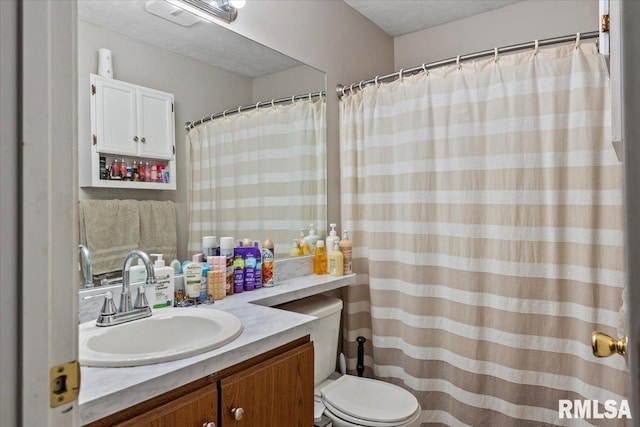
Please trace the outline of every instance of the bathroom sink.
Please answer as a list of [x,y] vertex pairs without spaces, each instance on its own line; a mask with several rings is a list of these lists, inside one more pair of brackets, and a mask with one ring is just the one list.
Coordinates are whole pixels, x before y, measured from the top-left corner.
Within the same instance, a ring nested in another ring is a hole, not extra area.
[[229,313],[220,310],[189,307],[191,308],[167,308],[156,311],[149,317],[114,326],[104,327],[97,327],[94,320],[79,325],[79,357],[81,365],[98,367],[129,367],[171,361],[206,352],[225,345],[239,336],[243,329],[240,319]]

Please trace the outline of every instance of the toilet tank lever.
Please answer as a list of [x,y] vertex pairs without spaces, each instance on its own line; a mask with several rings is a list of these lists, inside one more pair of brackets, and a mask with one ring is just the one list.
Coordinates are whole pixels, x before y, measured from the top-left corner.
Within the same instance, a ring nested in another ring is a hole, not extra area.
[[364,344],[367,340],[363,336],[359,336],[355,339],[358,343],[357,354],[357,364],[356,369],[358,377],[363,377],[364,369]]

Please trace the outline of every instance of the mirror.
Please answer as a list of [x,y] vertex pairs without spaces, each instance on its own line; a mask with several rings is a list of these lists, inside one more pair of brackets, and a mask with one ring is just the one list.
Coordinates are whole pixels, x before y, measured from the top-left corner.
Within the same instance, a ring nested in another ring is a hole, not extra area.
[[[101,199],[169,200],[175,202],[178,258],[182,260],[190,258],[197,250],[189,246],[189,191],[190,167],[187,158],[189,140],[183,124],[220,112],[273,99],[326,91],[325,73],[237,34],[219,25],[199,20],[189,26],[184,26],[148,12],[145,8],[163,7],[169,4],[161,0],[79,0],[78,5],[78,78],[98,72],[98,49],[105,48],[111,50],[113,77],[117,80],[174,94],[175,103],[176,190],[136,190],[132,189],[81,187],[79,199]],[[310,223],[316,223],[318,234],[326,234],[326,178],[324,194],[316,198],[321,217],[315,212],[305,217],[304,208],[298,217],[281,218],[289,224],[290,230],[286,231],[291,240],[298,237],[301,229],[308,229]],[[243,229],[232,235],[237,240],[248,238],[262,240],[270,235],[268,229],[261,235],[246,235]],[[175,10],[166,17],[181,20],[189,13]],[[277,257],[288,255],[288,247],[277,247]],[[291,166],[283,164],[281,170],[285,173]],[[326,154],[326,141],[322,140],[322,151]],[[220,235],[214,230],[208,230],[206,234]],[[80,156],[79,163],[88,161]]]

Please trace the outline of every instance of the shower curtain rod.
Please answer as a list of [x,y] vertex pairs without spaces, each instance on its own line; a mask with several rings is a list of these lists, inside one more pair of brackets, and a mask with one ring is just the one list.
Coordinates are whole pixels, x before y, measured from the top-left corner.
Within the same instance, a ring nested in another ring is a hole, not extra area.
[[261,101],[255,104],[247,105],[217,113],[202,118],[194,122],[185,122],[185,131],[188,132],[195,127],[217,118],[240,113],[243,111],[253,110],[263,106],[269,105],[273,106],[277,104],[299,100],[307,98],[310,100],[315,97],[326,96],[326,91],[321,91],[305,94],[295,95],[290,97],[275,99],[268,101]]
[[508,53],[533,48],[574,41],[578,42],[584,39],[591,39],[599,37],[599,31],[591,31],[593,32],[580,33],[564,36],[511,45],[463,55],[422,65],[406,69],[401,69],[400,71],[366,80],[346,86],[339,85],[335,88],[340,98],[350,92],[355,93],[356,90],[361,90],[368,85],[375,83],[378,84],[382,81],[393,80],[400,78],[404,75],[410,75],[415,74],[439,67],[459,63],[464,60],[478,59],[483,57],[496,56],[501,53]]

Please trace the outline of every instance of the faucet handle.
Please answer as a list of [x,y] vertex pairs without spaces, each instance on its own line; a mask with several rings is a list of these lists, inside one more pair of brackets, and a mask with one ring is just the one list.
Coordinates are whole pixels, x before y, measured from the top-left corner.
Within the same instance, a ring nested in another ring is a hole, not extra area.
[[116,314],[116,308],[115,304],[113,300],[113,296],[112,292],[109,291],[105,293],[105,297],[101,311],[101,316],[110,316]]
[[145,286],[141,284],[138,288],[136,299],[134,303],[134,307],[135,309],[148,307],[149,305],[145,292]]

